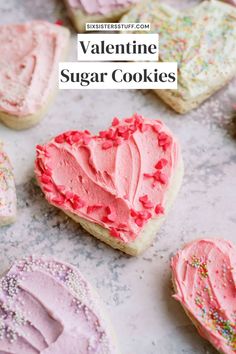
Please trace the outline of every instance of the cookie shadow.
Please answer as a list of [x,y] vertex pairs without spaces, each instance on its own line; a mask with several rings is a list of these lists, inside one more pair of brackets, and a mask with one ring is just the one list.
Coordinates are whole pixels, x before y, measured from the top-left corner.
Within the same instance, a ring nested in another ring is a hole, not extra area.
[[197,330],[191,322],[185,313],[182,307],[172,296],[174,292],[173,286],[171,280],[171,273],[168,278],[163,284],[163,299],[165,299],[164,304],[166,308],[167,314],[170,320],[174,325],[175,329],[166,336],[161,339],[158,343],[160,346],[165,348],[165,353],[160,351],[159,354],[178,354],[182,353],[191,354],[216,354],[218,353],[212,345],[198,334]]
[[236,112],[233,112],[232,115],[232,121],[228,124],[227,129],[227,131],[232,138],[233,138],[236,144]]

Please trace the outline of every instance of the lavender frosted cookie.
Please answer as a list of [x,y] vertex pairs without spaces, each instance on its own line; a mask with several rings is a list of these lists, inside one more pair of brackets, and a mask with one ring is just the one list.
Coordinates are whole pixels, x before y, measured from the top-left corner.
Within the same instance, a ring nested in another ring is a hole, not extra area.
[[85,26],[88,21],[93,23],[100,22],[114,22],[119,20],[121,16],[130,10],[135,3],[139,2],[139,0],[78,0],[65,0],[65,2],[72,20],[76,29],[80,32],[85,32]]
[[16,195],[14,178],[13,171],[11,164],[8,157],[4,151],[0,142],[0,226],[6,225],[11,223],[15,221],[16,215]]
[[50,258],[30,256],[16,262],[4,276],[0,282],[0,353],[35,354],[118,354],[109,323],[104,317],[97,296],[76,268],[68,264]]

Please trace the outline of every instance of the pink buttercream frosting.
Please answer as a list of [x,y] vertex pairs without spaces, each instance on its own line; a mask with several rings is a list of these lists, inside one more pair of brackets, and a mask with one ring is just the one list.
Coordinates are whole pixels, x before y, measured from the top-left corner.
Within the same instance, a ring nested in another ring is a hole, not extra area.
[[88,131],[71,131],[61,134],[43,146],[37,146],[37,155],[35,171],[40,186],[49,202],[65,211],[102,226],[110,231],[111,236],[116,237],[125,242],[133,241],[139,234],[147,222],[152,218],[158,218],[165,213],[166,194],[170,187],[172,178],[180,159],[180,151],[179,144],[163,122],[156,120],[145,119],[137,114],[121,121],[115,117],[110,128],[94,136]]
[[0,145],[0,225],[2,221],[4,224],[5,222],[4,221],[10,218],[11,219],[15,217],[16,213],[16,195],[14,179],[13,170],[10,162],[8,157],[4,151],[2,149]]
[[68,44],[69,36],[69,31],[63,27],[43,21],[34,21],[21,24],[0,26],[0,40],[1,46],[0,53],[0,111],[12,115],[21,117],[34,114],[42,108],[47,101],[52,90],[56,90],[56,79],[58,64]]
[[197,326],[200,335],[207,339],[221,352],[227,354],[234,354],[236,350],[236,247],[229,242],[224,240],[210,239],[202,239],[193,242],[177,253],[172,260],[172,266],[173,282],[176,288],[176,295],[173,295],[185,308]]
[[138,2],[138,0],[85,0],[66,0],[69,6],[73,9],[81,9],[86,13],[90,15],[100,14],[104,14],[105,15],[115,11],[123,8],[128,7],[133,4]]
[[0,281],[0,353],[30,354],[117,354],[117,349],[111,341],[110,332],[101,314],[99,301],[88,284],[75,267],[53,259],[39,258],[30,256],[15,263]]

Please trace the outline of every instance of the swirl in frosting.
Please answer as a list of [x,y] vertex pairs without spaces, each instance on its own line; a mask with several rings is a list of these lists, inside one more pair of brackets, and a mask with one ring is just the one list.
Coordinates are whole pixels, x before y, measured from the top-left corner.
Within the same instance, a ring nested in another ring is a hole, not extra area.
[[18,117],[31,115],[42,109],[47,102],[52,91],[56,89],[56,80],[57,66],[59,61],[62,57],[67,46],[69,38],[69,31],[65,28],[43,21],[33,21],[22,24],[0,26],[0,41],[1,45],[0,66],[0,111]]
[[236,350],[236,247],[229,242],[224,240],[210,239],[202,239],[193,242],[177,253],[172,260],[172,269],[173,281],[176,292],[175,298],[181,303],[191,319],[197,327],[200,335],[208,340],[221,352],[227,354],[234,354]]
[[165,211],[166,194],[169,189],[180,158],[180,146],[172,134],[160,120],[145,119],[137,114],[120,122],[118,118],[113,119],[112,125],[107,131],[101,131],[96,137],[88,131],[69,131],[58,136],[43,146],[37,146],[37,155],[35,172],[40,186],[49,202],[65,211],[102,226],[110,231],[111,236],[116,237],[125,242],[133,241],[150,219],[160,217]]
[[99,301],[93,291],[77,269],[70,265],[53,259],[28,257],[15,263],[5,276],[0,281],[0,353],[32,354],[117,354],[117,349],[111,341],[110,330],[100,313]]

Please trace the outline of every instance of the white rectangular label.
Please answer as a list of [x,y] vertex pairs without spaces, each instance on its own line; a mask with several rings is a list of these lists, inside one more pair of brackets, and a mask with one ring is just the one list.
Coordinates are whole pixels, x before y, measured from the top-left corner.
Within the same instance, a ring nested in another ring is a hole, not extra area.
[[77,60],[80,61],[158,61],[158,54],[159,38],[158,34],[77,34]]
[[59,64],[59,88],[62,89],[177,89],[177,63],[171,62],[166,63],[162,62],[143,62],[139,63],[135,62],[118,63],[114,62],[65,62]]
[[91,31],[89,32],[98,31],[143,31],[149,31],[151,30],[151,26],[150,23],[143,23],[139,22],[135,23],[124,23],[118,22],[120,23],[86,23],[86,31]]

